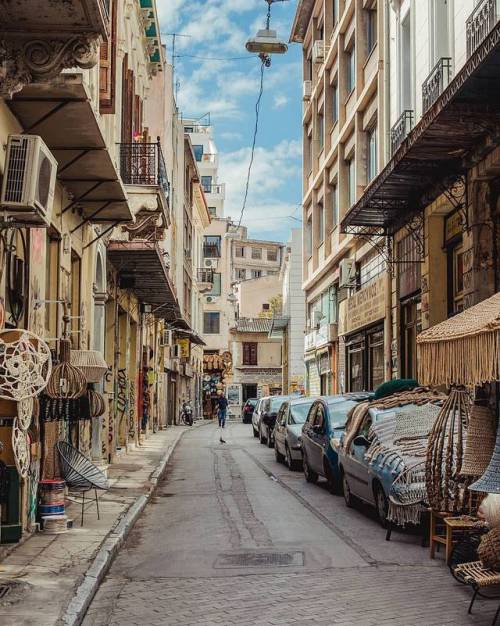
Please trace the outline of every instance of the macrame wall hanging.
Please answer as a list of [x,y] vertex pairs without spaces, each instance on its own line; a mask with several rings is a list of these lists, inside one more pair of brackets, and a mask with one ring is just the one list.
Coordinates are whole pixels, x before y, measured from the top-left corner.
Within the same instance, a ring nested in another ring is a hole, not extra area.
[[453,388],[442,407],[437,418],[429,438],[426,462],[426,484],[429,504],[434,511],[443,511],[453,513],[464,513],[466,495],[466,489],[473,479],[461,476],[464,454],[465,439],[469,418],[471,403],[470,395],[463,389]]
[[51,373],[51,355],[49,346],[35,334],[23,329],[0,330],[0,398],[9,400],[22,401],[36,396],[47,386]]
[[18,422],[18,418],[15,417],[12,430],[12,445],[14,456],[15,464],[20,477],[24,479],[27,477],[29,472],[31,459],[30,448],[30,442],[28,433],[20,428]]

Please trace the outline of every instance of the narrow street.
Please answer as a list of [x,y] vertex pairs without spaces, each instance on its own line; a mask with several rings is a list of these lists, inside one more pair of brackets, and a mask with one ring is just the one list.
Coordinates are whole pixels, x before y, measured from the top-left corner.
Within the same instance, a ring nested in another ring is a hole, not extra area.
[[466,614],[471,592],[453,580],[439,558],[431,562],[427,548],[421,548],[418,536],[394,531],[392,541],[385,542],[385,532],[362,506],[348,510],[342,498],[331,495],[322,484],[307,485],[301,472],[292,472],[275,462],[274,453],[252,437],[251,426],[235,423],[225,429],[226,445],[219,444],[216,426],[206,426],[186,434],[175,453],[171,465],[145,513],[138,522],[91,605],[83,624],[87,626],[120,625],[245,625],[310,624],[422,626],[490,624],[497,603],[479,600],[471,617]]

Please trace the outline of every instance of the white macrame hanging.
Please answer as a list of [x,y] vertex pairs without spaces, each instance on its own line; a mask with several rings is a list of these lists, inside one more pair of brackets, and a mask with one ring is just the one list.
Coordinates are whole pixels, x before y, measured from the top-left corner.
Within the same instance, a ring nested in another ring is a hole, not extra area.
[[46,387],[51,371],[51,355],[49,346],[40,338],[30,331],[19,329],[10,329],[8,330],[0,330],[0,398],[10,400],[22,401],[37,395]]
[[28,475],[31,458],[28,433],[20,429],[18,423],[18,419],[15,417],[12,430],[12,445],[15,463],[17,470],[21,478],[25,479]]
[[31,396],[30,398],[24,400],[20,400],[17,404],[17,420],[18,426],[21,430],[26,431],[28,430],[31,424],[34,406],[34,400]]

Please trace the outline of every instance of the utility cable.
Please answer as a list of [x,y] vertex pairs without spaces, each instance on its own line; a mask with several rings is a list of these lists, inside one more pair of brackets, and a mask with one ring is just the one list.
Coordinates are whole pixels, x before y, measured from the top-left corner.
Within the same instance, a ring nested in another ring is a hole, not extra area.
[[250,161],[248,167],[246,180],[244,197],[239,219],[237,226],[237,231],[241,225],[247,202],[248,196],[250,179],[255,153],[256,140],[257,136],[261,100],[263,93],[263,88],[264,72],[266,65],[264,58],[261,63],[260,74],[260,83],[258,97],[255,106],[255,121]]
[[208,57],[196,55],[186,54],[179,54],[174,56],[177,58],[190,58],[202,60],[221,61],[249,60],[253,59],[255,57],[247,55],[236,57]]

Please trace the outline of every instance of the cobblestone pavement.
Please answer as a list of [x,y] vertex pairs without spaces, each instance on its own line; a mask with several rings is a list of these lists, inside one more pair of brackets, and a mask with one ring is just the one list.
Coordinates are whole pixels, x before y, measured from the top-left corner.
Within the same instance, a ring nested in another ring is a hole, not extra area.
[[368,508],[346,509],[342,498],[330,495],[322,484],[308,485],[300,472],[291,472],[274,461],[274,453],[252,437],[251,425],[231,424],[225,435],[227,446],[219,445],[216,427],[209,427],[187,434],[177,449],[171,466],[154,499],[134,530],[89,609],[83,626],[140,626],[281,625],[397,626],[490,625],[498,601],[477,600],[473,616],[466,615],[471,591],[454,581],[441,560],[432,561],[416,535],[394,532],[390,543]]

